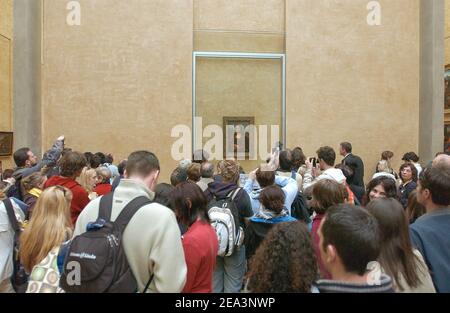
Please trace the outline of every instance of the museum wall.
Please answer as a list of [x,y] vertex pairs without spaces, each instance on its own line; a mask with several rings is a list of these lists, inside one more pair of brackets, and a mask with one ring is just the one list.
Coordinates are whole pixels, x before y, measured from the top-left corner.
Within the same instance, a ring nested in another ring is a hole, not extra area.
[[[48,146],[61,132],[65,132],[68,146],[84,151],[114,151],[117,161],[136,149],[150,149],[160,155],[163,181],[167,179],[176,162],[170,158],[171,144],[176,140],[170,137],[170,130],[177,124],[191,125],[192,51],[226,51],[287,53],[287,144],[291,147],[300,145],[309,156],[321,145],[330,145],[337,149],[340,141],[347,140],[353,143],[355,153],[362,156],[366,164],[366,178],[371,174],[381,151],[391,149],[396,155],[395,169],[399,166],[402,152],[418,149],[419,57],[419,0],[378,1],[382,4],[382,22],[380,26],[368,26],[366,0],[254,0],[132,1],[105,0],[81,1],[81,26],[67,26],[66,21],[66,1],[46,0],[44,9],[43,60],[43,109],[42,117],[43,145]],[[199,104],[208,99],[204,115],[206,122],[222,124],[225,107],[238,103],[233,115],[255,116],[255,121],[268,124],[279,120],[279,111],[269,109],[281,103],[275,87],[269,96],[268,83],[280,81],[280,67],[269,61],[256,66],[247,62],[246,71],[235,62],[223,69],[218,68],[216,61],[199,63],[198,79],[219,83],[221,78],[230,77],[229,87],[240,86],[240,92],[212,102],[217,87],[199,87]],[[259,72],[257,80],[250,74]]]
[[[13,8],[12,4],[13,0],[0,0],[0,131],[12,131],[13,127],[12,117],[12,51],[13,29]],[[4,157],[0,156],[0,160],[4,169],[13,167],[12,157]]]
[[63,133],[67,136],[66,145],[76,150],[113,152],[117,162],[136,149],[147,149],[157,153],[162,167],[162,180],[167,180],[171,170],[177,163],[171,159],[171,128],[177,124],[191,125],[191,82],[193,39],[192,35],[193,15],[193,5],[191,0],[154,0],[150,1],[134,0],[125,1],[117,0],[78,1],[81,5],[81,26],[69,26],[66,22],[68,1],[46,0],[44,9],[43,66],[43,99],[42,103],[43,145],[47,148],[57,136]]
[[450,65],[450,0],[445,0],[445,63],[446,65]]
[[301,145],[308,155],[313,155],[319,146],[329,145],[338,150],[340,141],[350,141],[353,145],[355,154],[360,155],[365,163],[365,180],[368,181],[383,150],[392,150],[395,154],[394,169],[399,169],[403,152],[418,151],[419,96],[419,51],[420,47],[419,30],[420,25],[418,0],[378,1],[381,5],[381,26],[369,26],[366,19],[368,12],[366,8],[368,1],[360,0],[341,0],[337,1],[319,0],[286,0],[287,103],[287,146]]

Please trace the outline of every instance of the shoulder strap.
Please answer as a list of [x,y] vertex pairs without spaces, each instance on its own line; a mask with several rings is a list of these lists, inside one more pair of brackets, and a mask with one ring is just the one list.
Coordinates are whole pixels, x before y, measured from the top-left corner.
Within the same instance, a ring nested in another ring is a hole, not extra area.
[[149,279],[149,280],[146,285],[144,290],[143,293],[146,293],[149,287],[151,282],[152,282],[154,276],[153,272],[152,274]]
[[115,227],[122,233],[129,222],[137,211],[143,206],[147,204],[149,204],[153,202],[148,198],[144,196],[141,196],[134,199],[127,204],[123,209],[117,218],[114,222]]
[[7,198],[8,199],[4,199],[3,202],[5,206],[9,221],[12,227],[16,234],[17,234],[20,232],[20,228],[19,224],[15,215],[14,209],[12,204],[11,199]]
[[243,188],[239,187],[235,189],[230,192],[227,196],[227,198],[231,198],[232,201],[236,200],[235,199],[235,198],[239,192],[239,191]]
[[291,171],[291,178],[295,180],[296,180],[296,174],[298,174],[294,171]]
[[102,196],[100,200],[99,211],[98,219],[103,219],[106,221],[110,221],[113,202],[113,198],[114,194],[113,192],[109,193],[109,194]]

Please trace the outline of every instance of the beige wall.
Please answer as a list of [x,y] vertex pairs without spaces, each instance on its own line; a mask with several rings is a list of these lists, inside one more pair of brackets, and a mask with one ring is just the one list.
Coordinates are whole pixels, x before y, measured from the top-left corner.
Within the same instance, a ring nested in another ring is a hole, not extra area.
[[[223,125],[223,117],[253,117],[256,125],[268,125],[269,135],[271,125],[279,125],[281,130],[282,113],[281,98],[281,60],[221,59],[199,58],[197,62],[197,91],[196,95],[197,99],[196,114],[202,117],[203,127],[210,125]],[[247,171],[257,168],[264,161],[268,154],[260,155],[256,149],[258,160],[240,160],[239,162]],[[267,147],[271,148],[277,139],[268,138]],[[210,139],[204,138],[204,143]],[[223,130],[225,136],[226,130]]]
[[[0,0],[0,131],[12,131],[12,81],[12,55],[13,11],[12,0]],[[14,165],[10,157],[0,157],[0,161],[2,161],[3,169],[10,168]]]
[[229,51],[269,53],[277,53],[284,52],[285,48],[285,0],[248,0],[244,1],[240,0],[194,0],[194,49],[197,51]]
[[392,150],[395,154],[394,168],[399,166],[401,157],[404,152],[418,150],[419,90],[419,0],[380,1],[382,8],[382,26],[370,27],[366,22],[366,0],[342,0],[338,1],[318,0],[287,0],[286,41],[287,66],[287,146],[301,145],[308,155],[314,155],[317,148],[322,145],[330,145],[337,150],[341,141],[350,141],[354,147],[354,153],[362,157],[366,166],[365,180],[373,173],[375,165],[383,150]]
[[[65,1],[45,0],[43,87],[43,143],[46,147],[61,133],[66,133],[68,146],[84,151],[112,151],[119,160],[135,149],[151,149],[160,156],[165,179],[175,164],[170,157],[170,148],[175,139],[170,138],[170,128],[179,123],[191,125],[191,54],[193,50],[267,52],[287,52],[287,144],[291,147],[300,144],[308,155],[313,155],[319,146],[327,144],[337,149],[340,141],[347,140],[353,143],[355,153],[363,157],[366,164],[366,178],[371,174],[381,152],[389,148],[396,154],[395,168],[399,165],[402,153],[418,149],[419,57],[419,0],[382,0],[382,26],[371,27],[366,24],[367,0],[257,0],[127,1],[112,0],[82,1],[82,26],[72,28],[65,24]],[[255,115],[263,110],[247,108],[238,114]],[[264,89],[255,89],[256,94]]]
[[167,179],[176,162],[170,157],[172,139],[170,135],[172,127],[179,123],[191,125],[191,78],[193,7],[192,1],[162,0],[143,1],[139,0],[114,0],[80,1],[82,10],[81,26],[67,26],[66,21],[66,1],[46,0],[45,4],[43,85],[42,118],[43,145],[47,147],[59,134],[66,134],[67,145],[77,150],[113,152],[117,161],[137,149],[147,149],[155,152],[160,157],[163,179]]
[[450,64],[450,0],[445,0],[445,64],[448,65]]

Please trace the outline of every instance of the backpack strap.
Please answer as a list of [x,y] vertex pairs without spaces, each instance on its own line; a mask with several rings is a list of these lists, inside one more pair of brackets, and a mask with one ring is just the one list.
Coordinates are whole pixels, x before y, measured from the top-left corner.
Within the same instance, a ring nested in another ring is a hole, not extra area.
[[291,170],[291,178],[295,180],[296,180],[296,176],[297,172],[293,170],[292,172]]
[[227,196],[227,198],[231,198],[232,201],[234,201],[237,195],[242,188],[240,187],[239,187],[235,189],[230,192]]
[[134,199],[127,204],[123,209],[117,218],[114,222],[114,227],[119,231],[122,233],[129,222],[137,211],[142,207],[147,204],[149,204],[153,202],[148,198],[144,196],[141,196]]
[[100,202],[98,219],[103,219],[106,221],[110,221],[113,203],[113,199],[114,193],[112,192],[101,197]]
[[152,274],[149,279],[149,280],[146,285],[144,290],[143,293],[146,293],[150,285],[150,284],[152,281],[154,277],[154,276],[153,272]]
[[20,233],[20,229],[21,229],[17,220],[14,209],[12,204],[11,199],[7,198],[8,199],[4,199],[3,202],[5,206],[9,221],[16,235],[19,233]]

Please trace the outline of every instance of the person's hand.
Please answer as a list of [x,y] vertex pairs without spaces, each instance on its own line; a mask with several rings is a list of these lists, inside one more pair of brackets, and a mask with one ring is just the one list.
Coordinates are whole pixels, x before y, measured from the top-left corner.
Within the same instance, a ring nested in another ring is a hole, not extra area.
[[279,151],[277,150],[275,150],[271,155],[270,159],[268,163],[268,169],[272,171],[276,171],[278,169],[279,165]]
[[321,175],[321,171],[320,166],[319,164],[316,164],[316,167],[312,169],[312,175],[314,178],[320,175]]
[[306,159],[305,162],[306,167],[307,171],[312,171],[313,168],[313,164],[308,160],[310,159]]
[[65,136],[63,135],[62,135],[58,137],[57,140],[58,141],[64,141],[65,140]]
[[249,174],[248,178],[251,180],[255,181],[256,179],[256,173],[258,169],[256,169],[251,172]]

